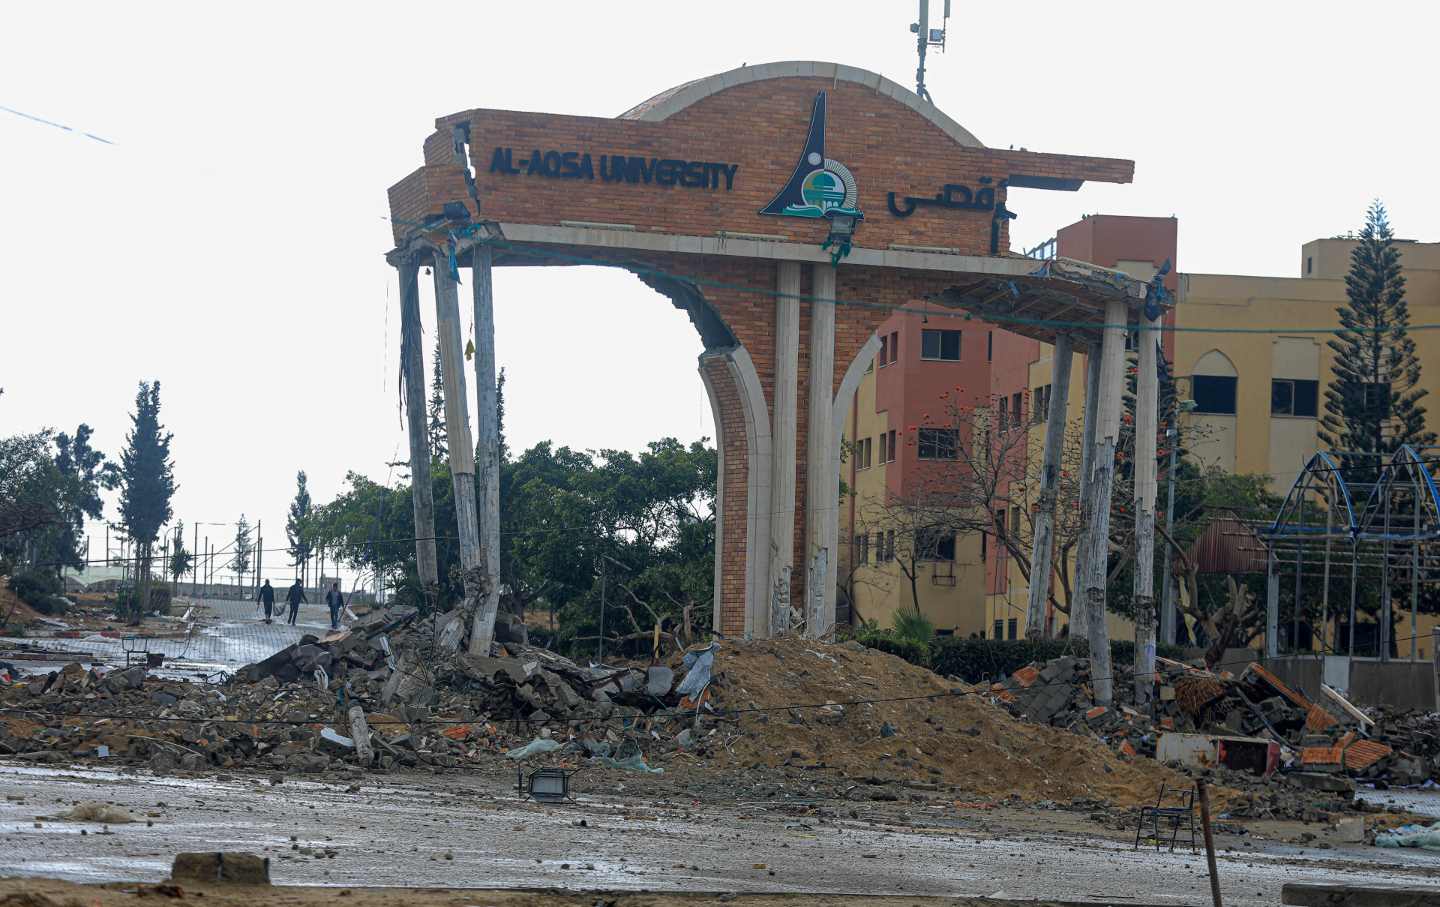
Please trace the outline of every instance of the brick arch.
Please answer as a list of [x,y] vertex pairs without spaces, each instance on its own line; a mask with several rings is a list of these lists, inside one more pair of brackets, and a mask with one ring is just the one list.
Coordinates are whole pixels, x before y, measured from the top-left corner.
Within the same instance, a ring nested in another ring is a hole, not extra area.
[[661,121],[709,96],[733,87],[755,82],[794,77],[830,79],[833,83],[850,82],[868,87],[909,107],[926,118],[959,145],[975,148],[986,147],[976,137],[933,104],[906,88],[876,73],[855,67],[829,62],[807,61],[783,61],[739,68],[679,85],[658,94],[625,112],[618,118],[645,121]]

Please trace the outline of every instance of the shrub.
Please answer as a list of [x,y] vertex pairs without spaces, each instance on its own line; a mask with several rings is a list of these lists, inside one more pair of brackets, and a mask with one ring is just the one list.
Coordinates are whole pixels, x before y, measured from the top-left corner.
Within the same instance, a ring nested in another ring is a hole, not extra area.
[[935,637],[935,629],[933,623],[918,612],[908,609],[902,609],[895,612],[892,618],[892,624],[895,637],[901,640],[909,641],[928,649]]
[[902,638],[890,632],[868,630],[856,635],[856,640],[861,644],[899,657],[913,664],[928,668],[931,661],[931,647],[911,639]]
[[46,598],[59,594],[62,590],[61,582],[57,576],[48,571],[30,568],[18,571],[10,577],[7,585],[23,602],[39,610],[41,604]]

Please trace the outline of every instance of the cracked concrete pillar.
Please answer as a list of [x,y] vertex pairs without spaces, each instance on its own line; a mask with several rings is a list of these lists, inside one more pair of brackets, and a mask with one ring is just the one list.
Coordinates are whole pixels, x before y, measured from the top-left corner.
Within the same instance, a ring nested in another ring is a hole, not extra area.
[[769,578],[769,636],[783,635],[790,630],[790,584],[794,565],[796,492],[797,415],[801,268],[800,262],[783,261],[777,263],[777,280],[775,346],[775,381],[772,410],[771,550],[771,574]]
[[[476,507],[474,450],[469,423],[461,328],[459,319],[457,282],[450,271],[449,259],[445,250],[435,250],[433,265],[438,336],[441,352],[441,363],[450,469],[453,483],[460,558],[464,574],[464,613],[471,618],[481,605],[479,536]],[[473,632],[469,650],[482,655],[488,655],[488,640],[481,650]]]
[[[1086,350],[1086,383],[1081,440],[1081,472],[1079,496],[1079,506],[1081,514],[1088,514],[1093,490],[1091,463],[1099,398],[1101,354],[1100,344],[1094,344]],[[1071,638],[1088,638],[1089,624],[1086,596],[1087,578],[1091,562],[1089,547],[1092,537],[1087,524],[1082,521],[1075,560],[1074,593],[1072,600],[1069,626]]]
[[432,596],[438,584],[438,561],[436,547],[430,450],[428,441],[423,354],[421,340],[422,332],[419,307],[418,264],[412,260],[397,266],[400,288],[401,328],[401,359],[409,444],[415,543],[418,578],[427,597]]
[[838,484],[833,443],[833,397],[835,354],[835,307],[836,267],[830,264],[814,264],[813,268],[809,347],[809,381],[807,443],[806,552],[807,556],[806,615],[806,633],[813,637],[823,636],[833,627],[835,552],[831,550],[829,523],[838,517]]
[[1052,380],[1043,451],[1040,496],[1035,520],[1031,565],[1026,634],[1028,639],[1039,639],[1045,632],[1044,622],[1046,606],[1050,595],[1055,538],[1054,532],[1055,514],[1068,410],[1068,398],[1071,373],[1073,340],[1069,333],[1058,333],[1054,345],[1052,359]]
[[472,646],[480,646],[475,650],[485,654],[493,637],[500,596],[500,507],[499,494],[500,472],[499,431],[492,283],[492,252],[489,245],[481,244],[472,248],[472,284],[475,356],[474,361],[478,407],[477,430],[478,510],[477,515],[481,566],[485,579],[484,597],[474,619],[472,630]]
[[1097,704],[1109,706],[1113,701],[1113,680],[1107,621],[1106,592],[1110,514],[1115,470],[1115,453],[1119,432],[1125,376],[1125,339],[1128,321],[1128,309],[1124,299],[1107,301],[1101,354],[1098,404],[1094,426],[1095,435],[1090,462],[1092,489],[1085,521],[1091,535],[1087,556],[1090,562],[1085,589],[1092,683]]
[[1158,398],[1157,345],[1159,341],[1158,322],[1142,318],[1139,336],[1134,427],[1135,446],[1133,467],[1135,512],[1135,559],[1134,582],[1135,638],[1135,701],[1137,707],[1148,712],[1153,687],[1156,641],[1156,617],[1154,591],[1155,508],[1157,485],[1156,438],[1158,427]]

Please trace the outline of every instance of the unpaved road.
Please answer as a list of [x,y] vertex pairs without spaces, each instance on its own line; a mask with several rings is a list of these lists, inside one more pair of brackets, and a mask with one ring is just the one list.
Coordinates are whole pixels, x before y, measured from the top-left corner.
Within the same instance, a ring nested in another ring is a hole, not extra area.
[[[1059,824],[1075,828],[1071,815],[1036,811],[1009,823],[994,813],[965,815],[951,807],[911,808],[907,825],[879,810],[827,821],[768,804],[643,801],[646,779],[635,777],[633,803],[610,797],[557,806],[518,802],[493,781],[422,777],[363,779],[360,792],[349,792],[347,781],[286,781],[273,786],[266,776],[170,778],[75,769],[42,769],[0,763],[0,875],[48,876],[83,882],[161,880],[177,851],[242,850],[270,856],[276,884],[311,885],[847,893],[1110,900],[1162,904],[1194,904],[1207,897],[1204,857],[1132,850],[1127,843],[1084,832],[1050,830]],[[1424,854],[1354,846],[1323,851],[1225,840],[1220,868],[1227,905],[1275,905],[1283,882],[1312,881],[1440,886],[1440,860]],[[108,827],[37,819],[82,800],[112,801],[134,811],[141,821]]]

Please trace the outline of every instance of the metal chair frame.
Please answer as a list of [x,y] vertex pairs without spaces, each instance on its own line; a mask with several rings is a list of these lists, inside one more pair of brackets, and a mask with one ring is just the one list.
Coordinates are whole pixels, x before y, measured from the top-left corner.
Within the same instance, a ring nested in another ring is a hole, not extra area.
[[[1191,788],[1168,788],[1162,782],[1155,806],[1142,806],[1138,822],[1134,850],[1139,848],[1148,818],[1152,824],[1152,832],[1145,840],[1155,842],[1155,848],[1158,853],[1165,838],[1161,831],[1161,819],[1169,820],[1170,826],[1170,852],[1174,853],[1181,824],[1188,824],[1190,850],[1197,854],[1195,814],[1195,790]],[[1172,796],[1183,804],[1178,806],[1164,806],[1166,798]]]

